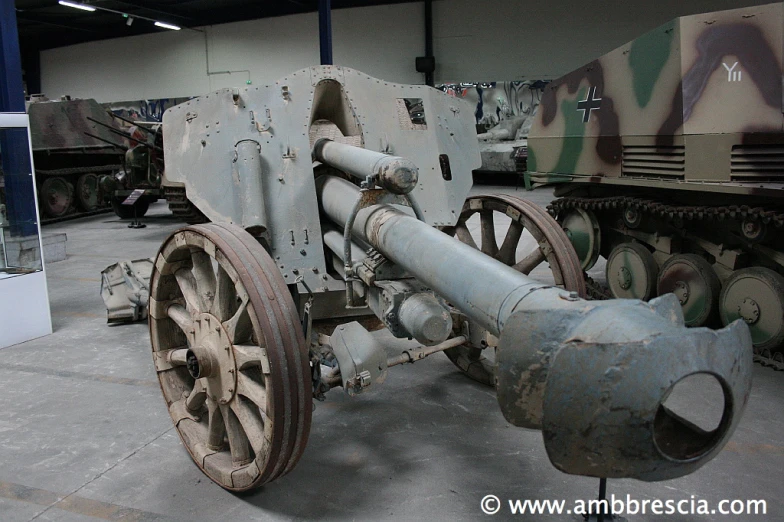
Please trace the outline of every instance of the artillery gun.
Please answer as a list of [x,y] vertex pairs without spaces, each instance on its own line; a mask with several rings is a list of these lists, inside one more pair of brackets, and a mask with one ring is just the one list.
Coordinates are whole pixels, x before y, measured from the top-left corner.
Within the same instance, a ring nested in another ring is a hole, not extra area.
[[[513,425],[543,430],[545,447],[553,464],[563,472],[593,476],[664,480],[693,472],[719,452],[737,425],[750,392],[752,359],[749,329],[739,320],[720,330],[686,329],[676,298],[667,295],[648,303],[635,300],[585,301],[581,267],[564,233],[542,209],[516,198],[495,196],[466,198],[479,157],[472,110],[461,101],[428,87],[388,83],[347,68],[324,66],[304,69],[267,86],[220,90],[169,109],[164,115],[165,189],[175,188],[212,223],[181,228],[163,241],[150,278],[149,323],[154,362],[166,404],[185,447],[198,466],[219,485],[234,492],[251,489],[290,472],[305,451],[314,401],[338,386],[351,395],[368,392],[387,378],[389,368],[442,351],[468,376],[496,387],[500,409]],[[674,385],[694,373],[708,373],[720,381],[725,403],[721,423],[710,433],[698,429],[662,405]],[[421,344],[391,357],[370,330],[385,326],[395,337],[416,339]],[[495,236],[495,222],[509,226],[500,243]],[[538,269],[551,277],[548,283],[533,279]]]
[[782,45],[784,5],[780,3],[677,18],[547,85],[529,136],[528,186],[557,184],[551,210],[568,234],[586,271],[602,256],[606,259],[606,279],[611,297],[647,299],[673,291],[682,305],[687,326],[721,326],[740,318],[749,324],[757,356],[784,369],[784,153],[782,89]]

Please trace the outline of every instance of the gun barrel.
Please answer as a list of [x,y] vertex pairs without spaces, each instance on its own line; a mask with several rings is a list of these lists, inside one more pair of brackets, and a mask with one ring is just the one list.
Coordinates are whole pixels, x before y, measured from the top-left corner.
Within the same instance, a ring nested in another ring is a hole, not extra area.
[[[729,439],[742,414],[750,392],[753,359],[750,332],[740,320],[718,331],[685,327],[682,312],[675,295],[669,294],[649,303],[634,300],[586,301],[562,289],[535,281],[500,262],[422,222],[395,206],[377,205],[359,211],[351,232],[421,281],[471,319],[501,339],[496,351],[496,383],[499,405],[508,421],[518,426],[543,430],[548,457],[563,472],[600,477],[632,477],[644,480],[664,480],[691,473],[714,457]],[[697,372],[715,376],[724,390],[724,416],[719,426],[708,434],[661,405],[677,382]],[[324,214],[344,227],[360,191],[354,184],[337,177],[326,176],[318,179],[319,200]]]
[[313,147],[313,155],[314,159],[338,169],[361,180],[365,180],[369,176],[376,176],[378,184],[391,192],[397,194],[406,194],[410,192],[416,187],[418,180],[418,169],[414,163],[407,159],[325,139],[319,139]]

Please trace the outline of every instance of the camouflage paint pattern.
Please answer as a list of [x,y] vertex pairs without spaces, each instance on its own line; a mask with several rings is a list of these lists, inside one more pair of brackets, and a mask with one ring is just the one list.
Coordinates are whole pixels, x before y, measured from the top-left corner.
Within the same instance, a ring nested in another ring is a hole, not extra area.
[[[770,143],[784,143],[782,109],[782,62],[784,6],[780,3],[678,18],[658,28],[547,85],[529,136],[529,155],[535,155],[535,161],[529,161],[529,179],[534,186],[552,181],[553,174],[567,175],[571,180],[633,185],[683,188],[682,182],[717,183],[713,190],[743,193],[743,183],[760,181],[768,188],[784,187],[784,160],[776,173],[744,156],[752,147]],[[593,103],[593,110],[583,107]]]

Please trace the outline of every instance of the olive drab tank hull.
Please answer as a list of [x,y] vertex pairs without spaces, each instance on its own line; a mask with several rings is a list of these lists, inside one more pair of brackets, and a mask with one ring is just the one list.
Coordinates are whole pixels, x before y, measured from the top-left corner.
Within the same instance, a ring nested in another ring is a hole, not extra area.
[[646,299],[672,291],[682,304],[687,325],[720,327],[740,317],[749,325],[758,355],[784,368],[784,235],[784,121],[782,101],[782,57],[784,46],[784,4],[779,3],[677,18],[547,85],[529,137],[527,186],[555,184],[558,197],[549,208],[566,230],[586,271],[602,256],[606,259],[607,289],[592,284],[595,294]]

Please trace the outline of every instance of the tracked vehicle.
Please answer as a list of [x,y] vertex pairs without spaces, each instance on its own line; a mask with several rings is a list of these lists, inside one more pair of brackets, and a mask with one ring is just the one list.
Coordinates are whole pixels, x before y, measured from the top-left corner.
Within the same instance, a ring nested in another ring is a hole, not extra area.
[[29,104],[28,111],[31,126],[30,130],[36,171],[35,175],[39,198],[39,205],[44,223],[108,209],[108,205],[100,186],[100,179],[122,169],[124,150],[112,144],[119,139],[109,129],[116,128],[106,111],[94,99],[58,101],[37,101]]
[[557,184],[551,210],[565,229],[579,255],[583,269],[590,269],[601,255],[606,259],[606,281],[610,296],[649,299],[672,291],[679,298],[688,326],[720,326],[740,318],[749,325],[758,354],[784,364],[784,354],[778,353],[784,340],[784,140],[782,107],[782,63],[784,7],[781,3],[684,17],[670,22],[547,85],[529,137],[527,185]]
[[[314,400],[323,400],[332,387],[352,395],[369,392],[394,375],[388,369],[442,351],[468,376],[496,387],[499,407],[512,425],[542,430],[548,455],[558,470],[579,475],[664,480],[693,472],[719,452],[736,427],[750,392],[752,361],[750,332],[742,320],[719,330],[687,329],[674,295],[645,303],[637,300],[585,301],[581,266],[563,231],[543,209],[517,198],[494,196],[468,197],[472,172],[480,163],[473,112],[466,104],[429,87],[388,83],[347,68],[324,66],[301,70],[270,85],[239,90],[223,89],[173,107],[164,113],[165,188],[174,188],[211,223],[181,228],[165,240],[156,256],[149,285],[149,324],[154,362],[166,405],[183,443],[198,466],[214,481],[232,492],[252,489],[290,472],[306,450]],[[721,423],[711,432],[699,430],[663,405],[674,384],[695,373],[708,373],[720,381],[725,403]],[[389,353],[370,331],[385,327],[393,336],[415,340],[403,353]],[[495,236],[495,222],[504,227],[501,240]],[[537,280],[537,266],[547,277]]]

